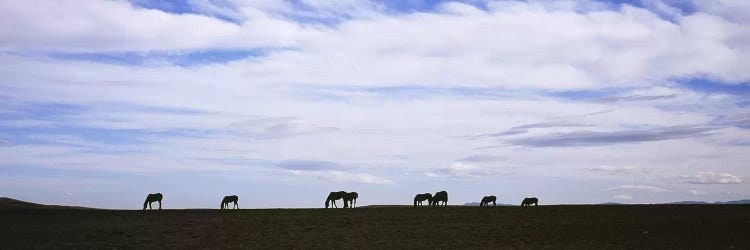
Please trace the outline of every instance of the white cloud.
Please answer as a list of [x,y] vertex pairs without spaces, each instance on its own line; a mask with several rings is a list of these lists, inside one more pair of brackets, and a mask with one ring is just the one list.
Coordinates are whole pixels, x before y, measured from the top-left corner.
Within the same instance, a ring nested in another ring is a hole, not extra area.
[[677,176],[673,178],[681,182],[693,184],[737,184],[742,183],[741,179],[737,176],[727,173],[701,172],[697,172],[690,175]]
[[316,177],[321,180],[334,183],[351,183],[374,184],[394,184],[394,181],[386,178],[384,178],[369,174],[357,173],[353,173],[341,171],[305,171],[295,170],[294,173],[297,174]]
[[453,162],[450,166],[443,168],[439,168],[434,170],[434,172],[430,172],[425,175],[430,176],[445,176],[459,178],[477,178],[498,175],[502,173],[497,170],[489,168],[479,166],[471,163],[461,162]]
[[[242,38],[243,32],[240,26],[209,17],[189,14],[181,15],[169,14],[157,10],[133,8],[127,1],[46,1],[42,2],[4,1],[0,4],[0,15],[5,20],[0,26],[0,49],[5,50],[51,50],[82,51],[183,49],[196,49],[217,46],[238,46],[235,41]],[[186,27],[190,27],[190,32],[184,32]]]
[[[674,23],[663,19],[647,10],[626,6],[620,9],[576,12],[580,7],[548,1],[514,2],[493,2],[486,12],[464,4],[446,3],[442,9],[450,12],[391,15],[376,12],[343,20],[338,26],[330,27],[303,23],[264,12],[265,5],[261,3],[243,5],[243,15],[251,16],[239,25],[206,16],[187,14],[179,15],[153,10],[134,8],[125,2],[105,1],[87,1],[74,4],[51,1],[45,4],[5,1],[0,6],[0,12],[5,20],[0,27],[0,48],[7,50],[66,50],[109,51],[211,49],[273,47],[288,47],[294,50],[272,52],[266,57],[237,65],[250,75],[261,76],[272,83],[345,84],[372,86],[426,85],[439,86],[474,86],[565,90],[610,87],[644,86],[668,79],[700,75],[731,82],[750,81],[750,73],[741,66],[750,56],[750,31],[738,24],[725,20],[720,12],[715,16],[701,13],[682,17]],[[347,0],[333,2],[309,1],[318,10],[348,10],[350,6],[362,6],[361,1]],[[182,27],[191,27],[191,32],[183,32]]]
[[633,196],[622,194],[618,195],[612,197],[615,199],[626,200],[631,200],[634,198],[632,197]]
[[436,174],[431,172],[427,172],[426,174],[425,172],[425,176],[432,177],[438,177],[440,176]]

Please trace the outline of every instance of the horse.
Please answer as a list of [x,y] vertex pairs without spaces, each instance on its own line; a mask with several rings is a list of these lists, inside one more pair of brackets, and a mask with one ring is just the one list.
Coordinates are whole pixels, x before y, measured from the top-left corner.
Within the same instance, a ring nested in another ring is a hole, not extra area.
[[[336,192],[330,192],[325,202],[325,208],[328,208],[329,206],[329,202],[332,202],[334,207],[338,208],[337,207],[335,201],[340,199],[344,199],[345,195],[346,197],[348,193],[344,191],[340,191]],[[348,207],[347,206],[347,203],[345,199],[344,201],[344,208]]]
[[153,202],[159,202],[159,210],[161,210],[162,209],[161,202],[163,198],[163,195],[160,193],[155,193],[151,194],[148,194],[148,195],[143,205],[143,210],[146,210],[147,205],[149,209],[152,209],[151,204]]
[[492,201],[493,206],[496,206],[496,196],[484,196],[480,203],[480,207],[488,206],[490,201],[491,203]]
[[239,209],[238,202],[238,196],[236,195],[233,195],[229,196],[225,196],[222,200],[220,205],[220,209],[225,209],[225,208],[229,209],[229,207],[228,207],[230,203],[234,203],[233,205],[233,209]]
[[356,192],[349,192],[343,197],[345,206],[344,206],[346,209],[348,203],[350,204],[349,208],[354,208],[356,205],[356,200],[358,197],[358,193]]
[[445,191],[439,191],[441,192],[437,192],[430,201],[431,205],[431,207],[439,206],[441,201],[443,202],[443,206],[446,207],[447,207],[448,197],[448,193]]
[[538,198],[534,197],[528,198],[528,197],[522,200],[521,206],[531,206],[529,205],[534,204],[536,206],[538,206]]
[[414,207],[422,206],[423,205],[422,202],[425,201],[427,201],[429,205],[433,196],[429,193],[425,193],[423,194],[417,194],[414,199]]

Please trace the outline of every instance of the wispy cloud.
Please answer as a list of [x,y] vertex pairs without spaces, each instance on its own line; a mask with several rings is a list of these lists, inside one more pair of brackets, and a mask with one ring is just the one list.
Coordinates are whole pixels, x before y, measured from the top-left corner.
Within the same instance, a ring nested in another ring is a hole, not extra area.
[[738,176],[732,174],[726,173],[704,172],[697,172],[690,175],[675,176],[674,179],[680,182],[692,184],[738,184],[743,182]]
[[294,170],[293,173],[298,175],[311,176],[318,178],[320,180],[333,183],[350,183],[373,184],[392,184],[396,183],[393,180],[385,178],[370,174],[358,173],[353,173],[342,171],[329,170],[319,171],[308,171]]
[[259,139],[281,138],[330,132],[340,131],[340,128],[326,126],[322,126],[310,123],[298,118],[292,117],[275,117],[273,118],[260,118],[237,122],[232,123],[227,127],[229,130],[241,135]]
[[281,168],[293,170],[305,170],[309,171],[326,170],[340,170],[351,169],[340,164],[333,162],[326,161],[304,160],[289,160],[280,162],[275,165]]
[[596,102],[605,103],[627,102],[636,101],[642,101],[663,100],[670,99],[674,98],[678,96],[677,94],[671,94],[667,95],[650,95],[652,96],[645,95],[641,95],[619,96],[602,98],[595,100]]
[[333,183],[352,183],[375,184],[392,184],[395,182],[389,179],[371,174],[363,173],[355,173],[354,170],[358,168],[330,161],[310,160],[298,160],[288,160],[279,162],[275,165],[280,168],[290,170],[293,174],[305,176],[310,176],[318,178],[320,180]]
[[490,176],[499,175],[504,172],[494,169],[480,166],[470,163],[462,162],[453,162],[450,166],[442,168],[438,168],[430,172],[426,173],[427,176],[436,177],[443,176],[457,178],[478,178]]
[[503,161],[507,161],[509,158],[505,156],[497,155],[491,155],[481,154],[479,155],[473,155],[462,158],[457,160],[457,161],[462,162],[490,162]]
[[646,173],[647,171],[646,169],[640,168],[633,166],[618,166],[606,165],[602,165],[597,167],[587,168],[587,170],[593,172],[597,172],[611,174],[625,174],[642,173]]
[[634,191],[657,192],[668,192],[672,191],[664,188],[662,188],[653,186],[637,185],[619,185],[621,186],[617,186],[606,189],[608,191]]
[[725,116],[720,118],[715,121],[716,123],[729,126],[733,126],[745,128],[750,128],[750,113],[741,113],[737,114],[734,114],[729,116]]
[[535,123],[522,125],[513,127],[502,132],[474,135],[464,136],[461,138],[471,138],[494,137],[500,137],[521,134],[527,133],[529,129],[540,128],[553,128],[586,127],[592,127],[596,125],[562,121],[553,121],[551,122]]
[[556,147],[579,146],[597,146],[618,144],[625,143],[633,143],[679,139],[699,137],[711,135],[711,131],[718,129],[718,127],[700,126],[672,126],[670,127],[665,127],[641,130],[630,130],[599,132],[597,131],[590,131],[559,133],[537,136],[514,139],[506,141],[508,144],[520,146],[541,147]]

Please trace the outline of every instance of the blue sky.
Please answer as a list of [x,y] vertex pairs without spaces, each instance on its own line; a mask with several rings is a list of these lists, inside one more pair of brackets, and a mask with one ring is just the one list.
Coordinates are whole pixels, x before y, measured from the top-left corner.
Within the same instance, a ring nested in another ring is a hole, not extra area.
[[478,201],[484,195],[498,195],[499,202],[516,204],[525,196],[538,196],[542,204],[623,202],[648,203],[693,200],[717,201],[748,198],[750,127],[750,14],[750,3],[740,0],[680,1],[667,0],[585,1],[452,1],[286,0],[86,1],[76,3],[5,1],[0,4],[0,195],[42,203],[137,209],[146,193],[162,192],[169,208],[214,207],[223,195],[238,194],[242,208],[320,207],[328,191],[347,190],[360,192],[360,204],[408,204],[414,194],[447,190],[453,204]]

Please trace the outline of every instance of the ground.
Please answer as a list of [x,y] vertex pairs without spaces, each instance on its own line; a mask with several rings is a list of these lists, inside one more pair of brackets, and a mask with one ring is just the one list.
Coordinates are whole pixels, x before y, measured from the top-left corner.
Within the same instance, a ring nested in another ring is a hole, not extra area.
[[0,210],[0,249],[37,248],[113,249],[155,248],[201,249],[212,248],[264,249],[271,248],[335,248],[344,249],[367,248],[387,249],[402,248],[584,249],[750,249],[750,205],[564,205],[532,207],[459,207],[437,208],[387,207],[345,209],[256,209],[227,211],[213,210],[163,210],[144,211],[77,209],[14,209]]

